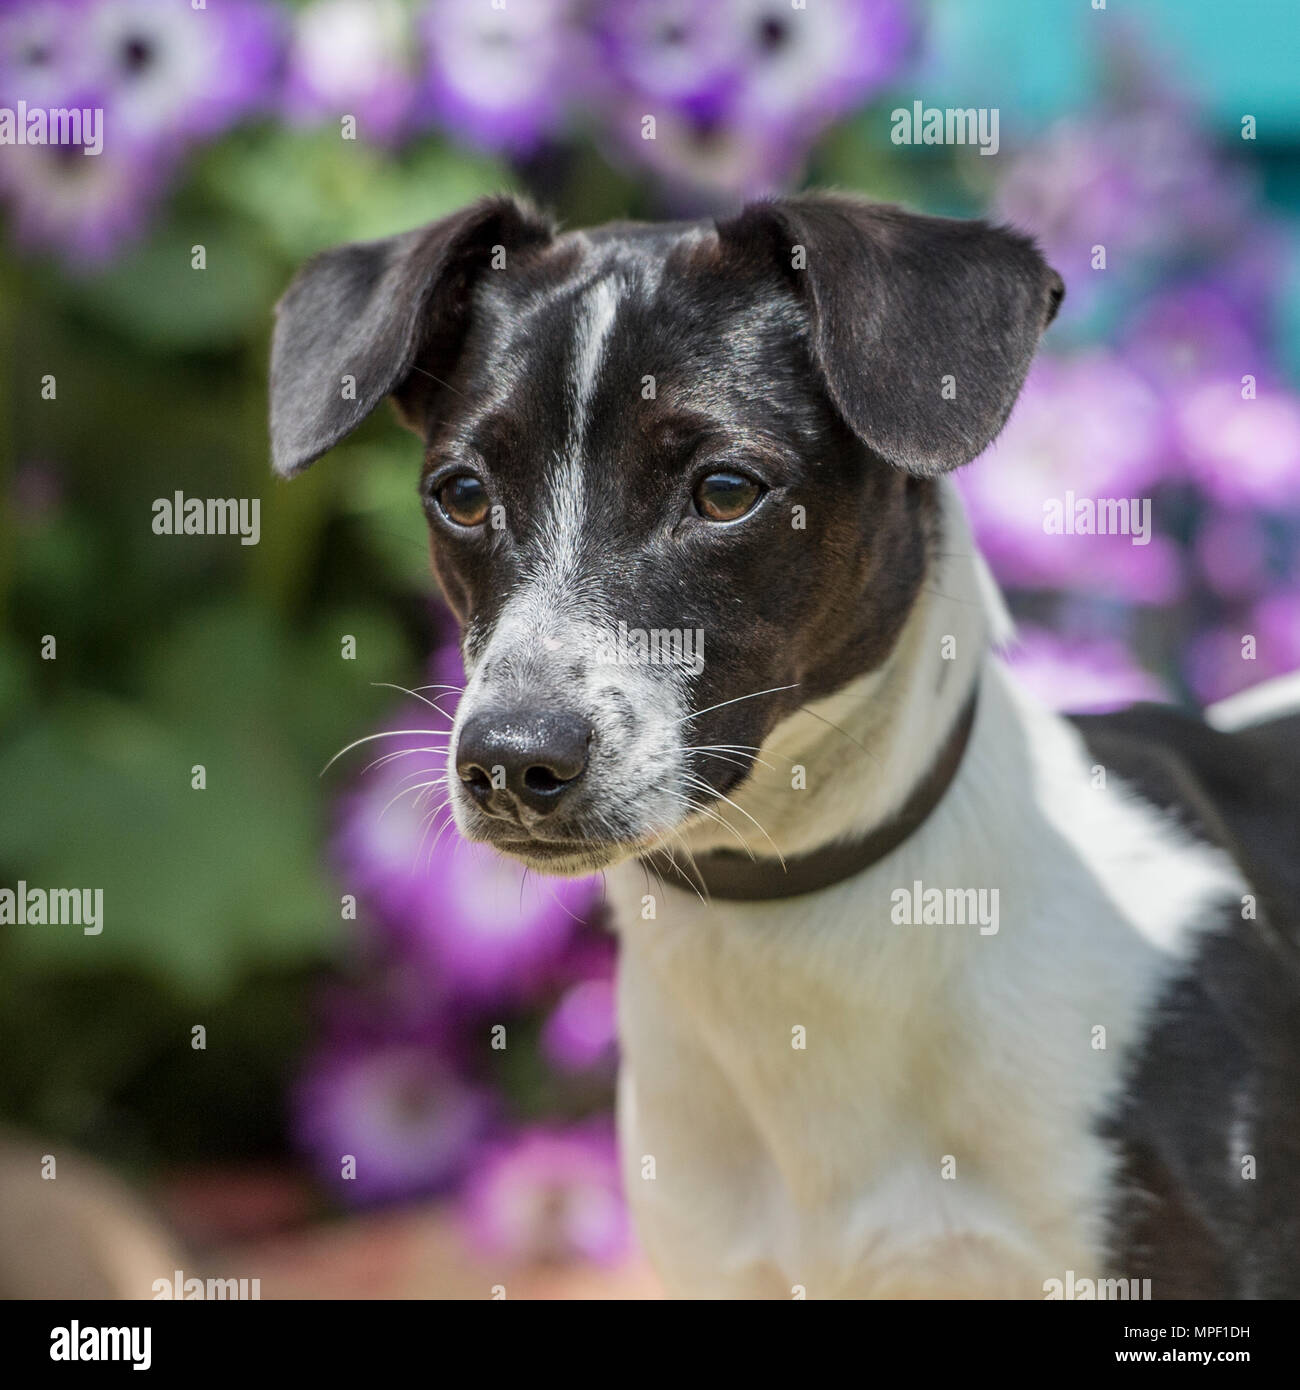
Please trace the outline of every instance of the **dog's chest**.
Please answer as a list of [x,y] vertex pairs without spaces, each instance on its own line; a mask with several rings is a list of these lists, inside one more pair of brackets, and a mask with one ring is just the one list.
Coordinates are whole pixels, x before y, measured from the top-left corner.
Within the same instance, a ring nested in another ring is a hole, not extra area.
[[1045,1041],[1043,1021],[1006,1017],[996,1006],[976,1011],[947,979],[942,943],[912,941],[910,954],[884,949],[865,972],[813,971],[773,943],[767,950],[729,949],[722,931],[704,948],[659,923],[656,940],[625,945],[621,1006],[626,1061],[621,1093],[623,1146],[632,1200],[653,1255],[677,1291],[701,1295],[858,1296],[1041,1294],[1042,1279],[1064,1268],[1095,1268],[1101,1215],[1092,1199],[1103,1188],[1110,1157],[1088,1129],[1089,1105],[1077,1096],[1064,1105],[1038,1054],[1062,1050],[1064,1028]]
[[[677,890],[657,893],[654,920],[642,919],[643,876],[635,870],[614,876],[611,889],[621,927],[620,1018],[624,1055],[619,1121],[629,1194],[646,1247],[674,1293],[698,1296],[1042,1297],[1048,1279],[1104,1277],[1106,1221],[1116,1164],[1098,1124],[1116,1102],[1160,985],[1177,965],[1169,946],[1221,886],[1199,850],[1174,846],[1146,810],[1121,801],[1065,809],[1078,840],[1031,816],[1011,830],[1022,846],[981,873],[931,826],[894,857],[849,883],[789,903],[702,905]],[[898,925],[889,918],[891,893],[916,879],[943,884],[999,887],[1000,929],[986,936],[974,925]]]

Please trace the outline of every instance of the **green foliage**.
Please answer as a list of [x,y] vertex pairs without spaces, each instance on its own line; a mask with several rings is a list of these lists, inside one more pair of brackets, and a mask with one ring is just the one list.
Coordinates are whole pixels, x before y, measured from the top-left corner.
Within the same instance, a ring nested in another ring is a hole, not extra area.
[[[321,770],[342,742],[371,731],[393,697],[376,682],[420,680],[432,592],[426,534],[414,494],[420,447],[383,411],[322,467],[287,486],[269,474],[264,366],[273,304],[299,260],[326,245],[418,223],[510,182],[493,162],[429,142],[396,158],[324,135],[266,129],[240,133],[205,152],[149,239],[98,274],[71,278],[39,262],[0,258],[0,732],[0,886],[102,888],[104,931],[88,937],[73,925],[0,927],[0,1114],[146,1164],[188,1153],[248,1152],[275,1145],[280,1117],[266,1113],[266,1096],[283,1084],[304,1029],[305,978],[338,960],[346,933],[328,863],[331,803],[348,774]],[[261,541],[154,534],[152,503],[179,490],[189,497],[259,497]],[[217,1019],[215,1046],[191,1054],[188,1028]],[[49,495],[30,500],[30,476],[47,480]],[[57,400],[41,400],[41,378],[56,377]],[[356,638],[356,660],[342,659],[343,636]],[[44,637],[56,638],[56,659],[41,658]],[[205,269],[192,267],[193,247],[204,247]],[[190,785],[199,764],[207,786]]]

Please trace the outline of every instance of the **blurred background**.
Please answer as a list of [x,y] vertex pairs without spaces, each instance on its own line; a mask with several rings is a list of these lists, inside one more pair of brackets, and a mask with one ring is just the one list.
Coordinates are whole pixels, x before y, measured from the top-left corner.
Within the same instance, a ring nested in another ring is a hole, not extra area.
[[[328,244],[395,233],[504,187],[528,193],[572,227],[619,217],[705,216],[770,191],[828,185],[955,216],[989,214],[1034,232],[1068,284],[1067,300],[1004,436],[960,478],[980,537],[1022,626],[1015,662],[1044,698],[1065,709],[1102,709],[1143,697],[1198,705],[1300,665],[1300,32],[1293,0],[1076,0],[507,0],[205,0],[0,0],[0,105],[103,107],[103,152],[0,144],[0,883],[103,888],[105,929],[0,925],[0,1293],[140,1293],[171,1271],[260,1279],[261,1296],[544,1296],[653,1296],[625,1217],[612,1139],[614,957],[595,883],[546,883],[458,844],[428,786],[459,683],[457,656],[430,577],[416,486],[418,446],[385,411],[292,487],[269,476],[264,379],[271,307],[299,262]],[[1044,501],[1066,495],[1151,498],[1150,540],[1045,535]],[[153,502],[184,496],[260,498],[261,538],[155,535]],[[1000,148],[892,144],[894,108],[996,107]]]

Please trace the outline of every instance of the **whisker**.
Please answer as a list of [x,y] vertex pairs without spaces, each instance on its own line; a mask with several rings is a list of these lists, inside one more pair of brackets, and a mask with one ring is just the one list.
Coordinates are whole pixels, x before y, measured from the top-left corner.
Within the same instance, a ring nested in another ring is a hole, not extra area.
[[984,602],[979,599],[964,598],[946,593],[938,589],[925,585],[920,585],[922,591],[944,600],[969,606],[982,607]]
[[383,738],[403,736],[437,737],[450,734],[451,730],[404,729],[381,731],[358,739],[338,751],[327,763],[319,775],[323,776],[338,760],[353,749],[363,744]]
[[452,391],[459,396],[465,399],[465,394],[441,378],[421,367],[417,365],[413,365],[412,370],[428,377],[447,389]]
[[742,847],[753,857],[753,853],[739,830],[712,808],[680,792],[670,789],[666,789],[669,795],[685,804],[691,812],[698,813],[715,822],[731,833],[736,836]]
[[818,714],[809,707],[805,705],[799,707],[800,711],[808,714],[817,719],[828,727],[839,733],[851,742],[875,762],[879,764],[880,760],[875,754],[858,740],[837,725]]
[[398,758],[419,753],[426,753],[445,754],[448,749],[444,746],[440,747],[434,746],[426,747],[422,746],[404,749],[382,755],[366,765],[362,772],[363,777],[375,768],[382,766]]
[[753,698],[757,698],[764,695],[797,688],[798,682],[796,684],[777,687],[745,695],[710,706],[700,710],[693,711],[676,722],[680,724],[689,720],[718,709]]
[[[695,892],[701,903],[707,906],[707,901],[700,888],[678,864],[675,855],[666,844],[659,848],[667,858],[675,873]],[[668,828],[664,832],[675,836],[689,856],[689,851],[677,828]],[[662,888],[667,885],[661,872],[652,865],[648,865],[649,870],[654,873]],[[699,874],[698,866],[694,866],[696,877],[703,881]]]
[[[389,800],[376,817],[376,821],[382,821],[383,817],[391,807],[409,793],[421,789],[418,787],[408,787],[400,790]],[[422,787],[438,785],[437,783],[422,783]],[[413,803],[413,808],[418,809],[419,804],[418,800]]]
[[694,784],[699,786],[713,796],[719,797],[737,810],[754,824],[757,829],[763,834],[771,846],[783,868],[785,864],[783,855],[764,827],[747,811],[732,799],[710,787],[700,779],[695,779],[693,773],[685,775],[692,780]]
[[730,765],[743,769],[747,768],[751,765],[744,762],[738,758],[729,756],[725,754],[702,749],[691,750],[701,754],[701,755],[726,762]]
[[547,892],[555,906],[559,907],[572,921],[581,925],[585,919],[581,916],[575,913],[564,903],[558,897],[556,891],[549,880],[542,880]]
[[418,689],[430,689],[435,687],[430,686],[413,689],[391,682],[371,682],[372,686],[378,688],[389,688],[415,698],[445,717],[453,717],[432,700],[420,694]]
[[[722,744],[718,745],[707,745],[690,747],[683,750],[687,752],[692,751],[717,750],[724,751],[749,752],[753,753],[765,751],[771,756],[779,758],[793,766],[797,761],[788,755],[771,748],[766,748],[762,745],[736,745]],[[756,763],[764,760],[755,758]],[[764,763],[765,767],[771,765]]]
[[669,859],[677,873],[683,877],[705,906],[709,905],[711,897],[693,854],[679,829],[674,827],[671,832],[680,843],[698,883],[691,880],[677,865],[675,856],[669,851]]
[[[419,860],[420,851],[424,851],[425,839],[432,835],[427,849],[424,853],[424,870],[426,874],[430,871],[433,855],[445,832],[454,822],[454,813],[449,797],[437,806],[432,808],[423,819],[420,844],[417,850],[417,864]],[[434,833],[438,818],[444,811],[448,815],[439,829]]]
[[694,752],[723,761],[740,768],[746,770],[753,764],[757,764],[774,771],[773,765],[764,759],[753,757],[747,762],[738,757],[727,756],[727,750],[717,751],[709,747],[697,747],[681,750],[685,752]]

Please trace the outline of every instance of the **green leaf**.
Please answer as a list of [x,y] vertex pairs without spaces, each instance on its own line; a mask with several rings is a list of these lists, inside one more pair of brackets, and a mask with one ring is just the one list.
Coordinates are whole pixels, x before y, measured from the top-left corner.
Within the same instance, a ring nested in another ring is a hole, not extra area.
[[451,213],[479,196],[509,188],[512,181],[503,165],[432,140],[416,143],[397,157],[360,141],[344,141],[335,127],[315,131],[265,130],[213,148],[204,166],[203,179],[209,194],[258,223],[276,247],[293,264],[327,246],[346,241],[384,237]]
[[[171,223],[123,257],[100,275],[64,285],[64,293],[75,298],[78,309],[87,311],[154,348],[211,352],[235,346],[251,333],[266,329],[268,307],[281,287],[281,267],[252,240],[214,218],[196,216],[185,224]],[[197,245],[203,248],[205,267],[197,270],[192,263]]]

